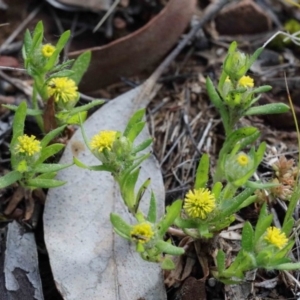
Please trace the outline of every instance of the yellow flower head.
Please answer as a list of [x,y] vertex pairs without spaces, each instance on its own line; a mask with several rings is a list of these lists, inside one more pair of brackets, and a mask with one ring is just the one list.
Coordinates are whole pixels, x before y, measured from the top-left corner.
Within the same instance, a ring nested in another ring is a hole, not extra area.
[[186,195],[184,205],[183,207],[188,216],[192,218],[198,218],[205,219],[209,213],[213,211],[216,206],[215,202],[215,198],[214,194],[209,191],[208,189],[204,188],[200,188],[198,189],[190,190]]
[[146,222],[145,222],[138,224],[134,225],[130,233],[132,239],[140,243],[146,243],[150,241],[150,240],[154,235],[154,233],[150,224]]
[[19,137],[18,138],[18,143],[15,148],[15,151],[18,153],[22,153],[28,156],[32,156],[37,153],[41,151],[40,141],[36,140],[36,137],[32,135],[30,137],[26,134]]
[[41,51],[43,56],[47,58],[51,57],[54,52],[56,49],[53,45],[49,44],[45,44],[44,46],[43,44]]
[[242,152],[238,154],[236,158],[237,163],[242,167],[247,166],[249,164],[250,160],[249,156],[247,155],[243,152]]
[[54,96],[54,99],[56,103],[60,100],[65,103],[75,100],[78,96],[77,87],[74,81],[73,80],[66,77],[57,77],[59,78],[54,78],[49,81],[47,87],[48,95],[50,96]]
[[239,80],[238,82],[239,86],[247,88],[250,88],[254,87],[254,80],[249,76],[242,76]]
[[107,149],[110,151],[112,148],[112,146],[116,138],[117,132],[115,131],[101,131],[91,139],[91,141],[90,145],[92,150],[98,150],[96,151],[101,152],[105,149]]
[[288,240],[284,232],[281,232],[281,230],[279,228],[272,226],[268,228],[266,234],[264,238],[267,242],[281,249],[287,244]]

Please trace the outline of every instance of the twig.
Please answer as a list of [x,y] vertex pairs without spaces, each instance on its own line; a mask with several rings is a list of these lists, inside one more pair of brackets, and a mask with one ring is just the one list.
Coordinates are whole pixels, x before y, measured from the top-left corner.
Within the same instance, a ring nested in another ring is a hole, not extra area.
[[196,26],[192,28],[188,34],[184,38],[177,46],[165,59],[146,81],[143,88],[139,94],[134,100],[137,105],[142,102],[147,104],[149,101],[149,96],[155,84],[166,68],[168,68],[172,61],[179,55],[182,50],[188,43],[204,25],[214,17],[227,3],[232,2],[229,0],[218,0],[208,6],[202,18]]
[[115,0],[115,2],[114,2],[106,13],[100,21],[96,26],[93,31],[94,34],[101,26],[113,11],[116,7],[119,4],[120,0]]
[[42,4],[39,6],[29,14],[27,18],[15,29],[12,33],[4,42],[0,47],[0,53],[15,39],[24,28],[37,14],[40,10],[42,8],[43,4]]

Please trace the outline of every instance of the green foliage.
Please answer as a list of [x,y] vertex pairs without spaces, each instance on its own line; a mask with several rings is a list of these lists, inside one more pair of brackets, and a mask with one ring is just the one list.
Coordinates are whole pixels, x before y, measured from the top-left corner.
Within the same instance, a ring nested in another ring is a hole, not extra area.
[[62,132],[65,126],[60,127],[44,136],[41,142],[37,141],[35,137],[24,135],[24,124],[26,116],[27,107],[26,102],[23,102],[17,107],[13,123],[13,133],[10,145],[12,171],[0,178],[0,188],[6,187],[16,182],[27,189],[32,190],[38,188],[51,188],[63,185],[65,182],[53,179],[56,173],[57,172],[72,165],[73,164],[55,164],[43,163],[49,158],[53,156],[63,149],[64,145],[59,143],[48,145],[50,142]]

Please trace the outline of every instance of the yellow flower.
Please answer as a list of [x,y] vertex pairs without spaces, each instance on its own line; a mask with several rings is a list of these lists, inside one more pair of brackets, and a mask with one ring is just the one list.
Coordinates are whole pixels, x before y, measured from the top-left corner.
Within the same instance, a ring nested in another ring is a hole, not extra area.
[[53,45],[49,44],[45,44],[44,46],[43,44],[42,50],[41,48],[42,54],[43,56],[47,58],[51,57],[54,52],[56,49]]
[[154,233],[150,224],[146,222],[145,222],[138,224],[133,226],[133,227],[130,234],[132,239],[140,243],[146,243],[150,241],[150,240],[154,235]]
[[287,244],[288,240],[284,232],[280,232],[282,231],[280,229],[273,226],[272,226],[267,229],[267,231],[266,235],[264,238],[267,242],[281,249]]
[[105,149],[107,149],[110,151],[114,142],[115,141],[117,132],[115,131],[101,131],[91,139],[91,141],[90,145],[92,150],[98,150],[96,151],[101,152]]
[[73,80],[66,77],[57,77],[59,78],[54,78],[49,81],[47,87],[48,95],[50,96],[54,96],[54,99],[56,103],[60,100],[65,103],[75,100],[78,96],[77,87],[74,81]]
[[249,88],[247,87],[252,88],[254,85],[254,80],[249,76],[242,76],[239,80],[238,82],[239,86],[247,88]]
[[237,163],[241,166],[243,167],[249,164],[250,161],[249,156],[242,152],[238,154],[236,158]]
[[25,155],[32,156],[37,153],[41,151],[40,141],[36,140],[36,137],[32,135],[30,137],[26,134],[19,137],[18,138],[18,143],[15,148],[16,152],[19,153],[24,153]]
[[204,188],[201,188],[197,189],[191,190],[186,194],[184,206],[183,207],[188,216],[192,218],[198,218],[205,219],[209,213],[213,211],[216,205],[215,202],[215,198],[214,194],[209,191],[208,189]]

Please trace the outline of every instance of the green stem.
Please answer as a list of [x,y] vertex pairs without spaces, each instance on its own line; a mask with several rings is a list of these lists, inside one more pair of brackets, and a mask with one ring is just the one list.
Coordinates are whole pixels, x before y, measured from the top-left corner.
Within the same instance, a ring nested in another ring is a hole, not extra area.
[[[37,91],[36,83],[34,83],[33,88],[33,94],[32,99],[33,109],[39,109],[38,105],[37,94],[38,94]],[[42,116],[38,115],[39,116],[35,116],[36,121],[39,127],[44,134],[44,125]]]

